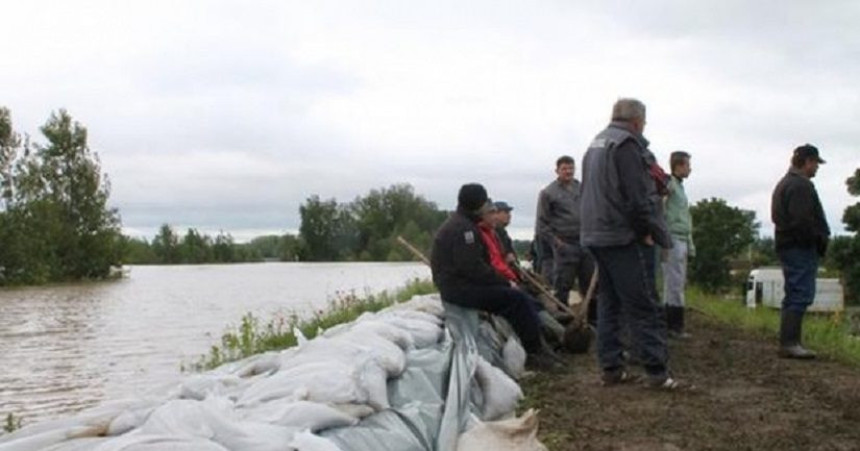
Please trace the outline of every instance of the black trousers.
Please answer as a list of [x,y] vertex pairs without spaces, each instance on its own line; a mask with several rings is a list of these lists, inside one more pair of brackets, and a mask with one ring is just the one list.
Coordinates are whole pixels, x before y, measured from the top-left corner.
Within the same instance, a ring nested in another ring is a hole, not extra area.
[[540,321],[537,315],[536,305],[537,301],[522,290],[510,287],[498,286],[468,286],[442,292],[441,296],[444,301],[463,307],[484,311],[501,316],[509,322],[520,339],[526,351],[530,353],[539,351],[541,346],[540,335]]

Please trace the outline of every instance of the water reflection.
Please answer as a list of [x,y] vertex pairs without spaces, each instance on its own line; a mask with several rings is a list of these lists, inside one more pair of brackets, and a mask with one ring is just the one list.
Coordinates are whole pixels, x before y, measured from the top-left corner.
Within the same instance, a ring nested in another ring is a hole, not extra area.
[[408,279],[429,277],[429,269],[419,264],[384,264],[376,263],[328,264],[266,263],[267,264],[134,267],[129,278],[117,282],[0,290],[0,415],[11,413],[23,417],[26,424],[76,411],[107,400],[142,394],[180,379],[180,364],[193,361],[215,344],[228,324],[236,324],[244,313],[250,312],[262,318],[293,312],[303,315],[326,306],[328,301],[341,293],[363,294],[401,287]]

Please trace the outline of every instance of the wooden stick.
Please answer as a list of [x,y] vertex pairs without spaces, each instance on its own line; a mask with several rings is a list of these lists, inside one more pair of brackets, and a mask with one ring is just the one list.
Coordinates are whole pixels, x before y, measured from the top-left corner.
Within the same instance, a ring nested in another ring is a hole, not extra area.
[[589,285],[585,297],[578,306],[578,312],[574,315],[574,319],[579,325],[581,327],[587,314],[588,305],[593,297],[596,290],[598,280],[599,272],[595,262],[595,267],[590,279]]
[[401,236],[397,236],[396,240],[408,250],[416,257],[425,264],[429,266],[431,265],[430,261],[421,251],[416,248]]
[[575,317],[576,313],[566,304],[556,298],[554,294],[547,289],[542,283],[529,273],[525,270],[520,269],[519,273],[525,278],[533,285],[536,286],[539,291],[553,302],[559,306],[564,312],[569,314]]

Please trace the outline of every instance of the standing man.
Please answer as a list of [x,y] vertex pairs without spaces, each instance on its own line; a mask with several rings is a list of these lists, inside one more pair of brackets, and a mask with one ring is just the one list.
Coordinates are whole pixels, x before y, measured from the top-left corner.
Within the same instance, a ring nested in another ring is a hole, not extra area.
[[685,323],[684,296],[688,257],[695,256],[695,248],[692,236],[692,220],[688,201],[683,182],[691,174],[690,154],[682,150],[671,153],[670,160],[671,177],[667,187],[668,193],[665,199],[665,209],[666,219],[673,247],[663,252],[664,299],[666,306],[667,327],[669,337],[682,339],[689,338],[689,334],[685,330]]
[[508,264],[518,261],[513,246],[513,242],[505,228],[511,223],[511,212],[514,208],[506,202],[502,201],[496,201],[494,204],[495,210],[496,232],[505,254],[505,260]]
[[557,299],[566,302],[576,278],[581,299],[584,299],[594,267],[593,261],[580,245],[580,182],[574,178],[575,164],[572,157],[565,155],[558,158],[556,162],[556,171],[557,179],[544,188],[539,195],[537,213],[537,221],[538,233],[541,241],[551,244],[553,264],[552,282]]
[[782,301],[779,356],[784,358],[813,359],[817,355],[802,346],[802,321],[806,310],[813,302],[816,289],[816,278],[819,259],[825,255],[829,240],[830,232],[817,191],[811,180],[816,175],[819,165],[826,162],[820,158],[818,149],[812,145],[806,144],[796,148],[792,156],[790,169],[777,185],[773,193],[771,209],[775,230],[775,245],[783,270],[785,295]]
[[471,183],[462,186],[459,191],[456,211],[445,221],[435,235],[431,255],[431,269],[433,281],[440,293],[442,300],[465,308],[481,310],[502,316],[509,322],[520,339],[527,353],[526,366],[535,369],[555,370],[561,367],[557,357],[547,349],[541,338],[540,323],[536,309],[536,301],[505,278],[491,266],[489,250],[484,243],[478,224],[492,207],[485,189],[481,184]]
[[665,229],[665,217],[660,213],[657,189],[646,162],[649,142],[642,134],[646,123],[646,107],[640,100],[625,98],[615,102],[610,125],[593,139],[583,159],[583,178],[581,208],[581,242],[593,253],[599,268],[599,303],[597,348],[603,383],[609,385],[628,382],[633,379],[626,371],[621,337],[625,327],[630,329],[632,352],[641,359],[650,386],[670,390],[679,388],[680,384],[670,376],[668,369],[668,354],[664,314],[655,287],[654,267],[655,243],[664,248],[671,248],[671,241],[660,231]]

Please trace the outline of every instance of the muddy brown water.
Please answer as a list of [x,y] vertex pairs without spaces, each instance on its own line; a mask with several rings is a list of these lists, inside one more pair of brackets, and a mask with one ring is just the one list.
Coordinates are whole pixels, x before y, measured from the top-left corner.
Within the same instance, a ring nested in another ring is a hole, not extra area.
[[429,277],[429,269],[418,263],[263,263],[259,264],[183,266],[134,266],[126,279],[109,282],[0,290],[0,421],[10,412],[28,424],[62,416],[105,401],[145,394],[182,379],[181,364],[195,361],[215,344],[229,325],[237,325],[246,312],[265,320],[295,312],[302,316],[326,307],[330,300],[345,293],[363,295],[402,287],[409,279]]

